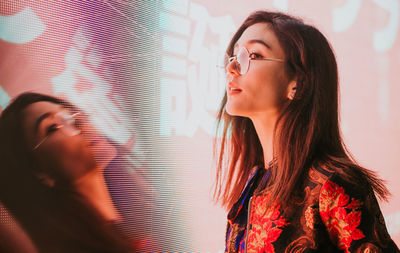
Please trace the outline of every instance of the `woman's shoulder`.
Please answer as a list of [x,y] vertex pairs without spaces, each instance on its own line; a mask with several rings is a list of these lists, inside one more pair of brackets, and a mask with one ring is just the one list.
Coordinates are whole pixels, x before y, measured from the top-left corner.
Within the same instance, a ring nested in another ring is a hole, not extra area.
[[311,167],[308,172],[306,183],[311,184],[318,185],[322,187],[328,185],[337,184],[343,187],[352,188],[359,191],[368,191],[372,189],[368,182],[367,175],[360,170],[358,166],[346,165],[340,165],[332,163],[322,163]]
[[358,165],[353,165],[351,164],[347,165],[328,162],[326,163],[320,163],[311,167],[308,171],[308,180],[312,180],[316,183],[322,184],[328,181],[334,181],[340,183],[350,184],[356,186],[364,186],[368,181],[368,174],[367,176]]
[[373,250],[373,252],[398,252],[398,249],[391,239],[387,231],[384,219],[374,192],[374,189],[369,180],[368,175],[360,167],[354,166],[340,166],[327,164],[310,168],[308,185],[314,185],[314,193],[316,204],[320,217],[328,232],[331,239],[336,242],[339,249],[346,249],[352,252],[363,248]]

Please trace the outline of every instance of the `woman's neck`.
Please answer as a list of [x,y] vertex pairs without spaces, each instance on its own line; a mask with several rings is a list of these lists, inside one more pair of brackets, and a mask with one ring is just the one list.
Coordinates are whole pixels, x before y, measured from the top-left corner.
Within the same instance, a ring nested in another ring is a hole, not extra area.
[[267,168],[270,161],[272,161],[274,157],[274,148],[273,150],[274,134],[275,126],[277,119],[277,114],[272,114],[272,113],[268,115],[264,113],[263,115],[251,117],[254,126],[261,144],[263,151],[265,168]]
[[102,171],[98,169],[94,169],[75,182],[75,188],[77,192],[84,196],[95,209],[107,220],[115,220],[120,218],[117,211],[113,205],[112,200],[107,188],[103,175]]

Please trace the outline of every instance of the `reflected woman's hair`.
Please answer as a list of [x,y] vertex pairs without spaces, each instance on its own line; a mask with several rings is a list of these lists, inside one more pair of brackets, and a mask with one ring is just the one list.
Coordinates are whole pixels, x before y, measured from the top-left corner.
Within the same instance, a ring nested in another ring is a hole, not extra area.
[[[23,111],[29,106],[38,102],[48,102],[59,105],[72,113],[80,111],[75,106],[61,99],[46,95],[34,93],[24,93],[16,98],[3,112],[0,118],[0,158],[1,162],[0,175],[0,200],[26,231],[40,252],[132,252],[131,244],[115,229],[109,229],[115,225],[108,223],[83,196],[67,187],[50,187],[42,181],[38,174],[49,168],[43,168],[42,163],[38,162],[34,155],[34,151],[28,143],[24,129],[26,113]],[[60,152],[60,156],[66,155]]]

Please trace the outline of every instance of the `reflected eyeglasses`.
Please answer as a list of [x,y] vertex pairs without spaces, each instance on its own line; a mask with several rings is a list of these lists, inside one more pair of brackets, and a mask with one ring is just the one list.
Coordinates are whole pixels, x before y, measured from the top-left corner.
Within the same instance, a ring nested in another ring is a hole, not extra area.
[[250,62],[250,60],[264,60],[269,61],[284,62],[284,60],[283,59],[269,58],[252,58],[251,59],[250,54],[248,51],[245,47],[241,47],[236,55],[229,57],[228,60],[229,64],[233,62],[233,61],[237,61],[235,66],[237,71],[242,75],[246,74],[249,68]]
[[[69,136],[74,136],[80,134],[81,132],[76,126],[76,116],[80,115],[79,114],[79,113],[70,114],[63,112],[59,112],[54,115],[54,118],[55,130],[59,129],[63,130],[64,133]],[[50,135],[46,135],[33,149],[34,150],[38,149],[47,139]]]

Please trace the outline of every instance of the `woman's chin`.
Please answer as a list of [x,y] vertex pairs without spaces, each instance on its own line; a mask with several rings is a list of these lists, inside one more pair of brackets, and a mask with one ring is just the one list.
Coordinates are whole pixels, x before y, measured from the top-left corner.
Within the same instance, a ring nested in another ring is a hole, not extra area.
[[232,106],[227,106],[226,109],[226,113],[231,116],[240,116],[245,117],[245,114],[244,116],[243,111],[238,108],[236,108]]

